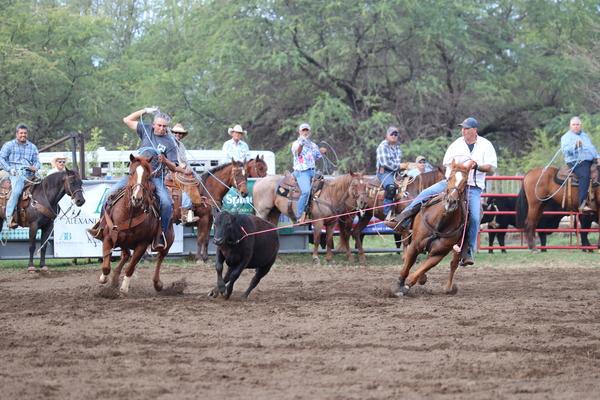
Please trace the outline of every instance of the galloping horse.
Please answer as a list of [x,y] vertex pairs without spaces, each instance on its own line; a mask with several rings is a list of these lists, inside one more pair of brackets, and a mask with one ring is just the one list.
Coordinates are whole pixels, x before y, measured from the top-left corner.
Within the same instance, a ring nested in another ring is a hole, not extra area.
[[200,218],[196,223],[197,231],[197,245],[198,247],[196,259],[206,262],[208,258],[208,243],[209,235],[213,220],[212,207],[220,208],[222,200],[231,187],[235,188],[244,198],[248,195],[247,182],[246,163],[232,161],[231,163],[223,164],[203,173],[199,179],[199,183],[197,191],[202,201],[199,203],[194,200],[194,196],[192,196],[192,202],[194,205],[194,214]]
[[[399,279],[391,290],[397,297],[408,294],[410,288],[418,282],[423,284],[427,281],[426,272],[440,262],[464,236],[464,228],[468,220],[466,200],[466,191],[469,169],[453,161],[446,191],[440,194],[424,204],[416,216],[413,224],[411,241],[406,250],[403,266]],[[455,294],[457,289],[453,282],[453,278],[459,262],[460,252],[454,252],[450,266],[451,270],[448,281],[445,287],[445,292],[449,294]],[[429,253],[427,259],[423,262],[418,270],[409,275],[410,270],[419,254],[426,251]],[[467,246],[466,242],[462,245]]]
[[[312,256],[313,262],[319,263],[318,248],[322,228],[326,227],[327,243],[326,261],[331,262],[333,258],[332,248],[333,244],[333,228],[338,219],[338,215],[347,213],[364,208],[366,201],[366,183],[361,173],[351,173],[325,181],[319,195],[312,202],[310,211],[313,222],[313,232],[314,246]],[[277,224],[281,213],[293,218],[295,216],[289,214],[288,199],[275,193],[282,175],[273,175],[257,181],[253,189],[253,202],[258,216],[269,221],[275,225]],[[346,247],[346,255],[349,261],[352,257],[350,250]],[[296,203],[295,201],[291,211],[295,213]]]
[[[365,176],[368,189],[367,203],[365,207],[368,211],[364,212],[360,217],[357,224],[352,228],[352,219],[346,218],[340,218],[340,239],[342,242],[342,248],[348,246],[348,235],[354,237],[358,253],[360,264],[366,264],[366,258],[362,244],[363,236],[361,232],[369,223],[373,216],[383,221],[386,217],[383,210],[383,201],[384,191],[379,182],[375,176]],[[398,215],[421,191],[445,178],[443,170],[439,167],[431,171],[423,173],[409,180],[405,189],[395,195],[395,211]],[[394,233],[394,237],[398,248],[400,246],[401,238],[400,233]]]
[[264,160],[264,156],[258,156],[257,154],[256,158],[246,161],[246,173],[249,178],[261,178],[267,176],[268,169],[268,165]]
[[[52,174],[43,179],[38,183],[31,187],[31,193],[30,198],[25,209],[19,211],[17,221],[20,226],[29,227],[29,256],[28,271],[32,272],[36,271],[33,262],[33,257],[36,246],[36,234],[38,229],[41,229],[40,267],[43,272],[49,271],[45,263],[46,244],[54,225],[54,220],[57,216],[59,211],[58,204],[61,199],[65,194],[69,195],[78,207],[85,203],[82,191],[82,181],[77,171],[66,169],[67,170]],[[2,206],[0,216],[0,228],[5,218],[5,210]],[[26,193],[27,189],[22,193]]]
[[[517,202],[517,226],[524,229],[529,249],[534,251],[534,240],[535,230],[541,217],[545,207],[548,202],[552,201],[560,206],[566,211],[577,211],[578,207],[578,191],[579,187],[569,187],[568,183],[561,185],[555,182],[554,178],[558,170],[552,166],[547,168],[535,168],[525,174]],[[600,182],[596,182],[592,181],[596,210],[596,216],[600,218]],[[593,167],[597,169],[591,177],[600,176],[600,165],[594,162]],[[598,247],[600,248],[600,237],[599,235]]]
[[[149,245],[154,241],[161,229],[158,200],[154,194],[154,186],[151,181],[152,168],[147,158],[130,155],[129,179],[127,185],[123,191],[115,195],[115,199],[108,199],[101,225],[103,236],[103,251],[102,274],[99,280],[102,284],[106,283],[111,270],[110,261],[113,248],[120,247],[122,251],[120,261],[112,275],[112,287],[118,286],[119,278],[123,265],[129,260],[120,290],[124,293],[128,293],[130,280],[137,264]],[[163,287],[160,277],[160,267],[174,240],[174,232],[170,223],[168,232],[165,232],[166,242],[166,247],[158,249],[158,256],[153,279],[153,284],[156,291],[161,291]],[[133,249],[133,256],[129,253]]]

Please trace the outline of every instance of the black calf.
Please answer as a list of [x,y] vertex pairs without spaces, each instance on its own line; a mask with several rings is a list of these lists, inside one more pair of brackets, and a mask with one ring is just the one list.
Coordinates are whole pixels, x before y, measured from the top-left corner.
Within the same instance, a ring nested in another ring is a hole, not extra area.
[[[215,214],[214,225],[214,242],[217,247],[216,261],[217,287],[211,291],[210,295],[216,298],[220,292],[227,300],[232,293],[234,284],[244,269],[249,268],[255,269],[255,274],[242,298],[247,298],[250,293],[267,273],[275,262],[279,247],[279,233],[275,230],[254,235],[252,233],[275,228],[272,224],[254,215],[242,214],[232,214],[225,211]],[[223,262],[227,262],[228,270],[223,278]]]

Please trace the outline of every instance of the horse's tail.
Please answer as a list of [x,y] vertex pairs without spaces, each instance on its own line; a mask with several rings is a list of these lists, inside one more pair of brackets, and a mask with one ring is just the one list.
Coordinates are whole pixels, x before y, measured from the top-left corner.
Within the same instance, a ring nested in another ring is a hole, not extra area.
[[528,213],[528,202],[526,194],[523,186],[522,185],[517,198],[516,205],[516,228],[524,228],[524,223]]

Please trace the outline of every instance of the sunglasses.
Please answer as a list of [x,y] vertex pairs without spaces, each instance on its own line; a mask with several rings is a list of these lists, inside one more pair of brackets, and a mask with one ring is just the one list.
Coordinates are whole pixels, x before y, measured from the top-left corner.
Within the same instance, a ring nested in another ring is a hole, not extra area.
[[427,162],[424,160],[419,161],[420,164],[424,164]]
[[63,160],[60,160],[56,162],[59,164],[64,164],[67,162]]
[[396,131],[392,132],[388,135],[393,136],[399,136],[399,133]]

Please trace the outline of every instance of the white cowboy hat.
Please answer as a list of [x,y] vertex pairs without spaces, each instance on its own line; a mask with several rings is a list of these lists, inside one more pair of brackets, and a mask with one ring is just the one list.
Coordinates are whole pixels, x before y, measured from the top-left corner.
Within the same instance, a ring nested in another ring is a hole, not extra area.
[[232,128],[229,128],[228,130],[228,134],[231,135],[232,135],[233,132],[239,132],[237,133],[247,134],[247,131],[242,129],[241,125],[237,124]]
[[187,135],[188,133],[188,131],[179,123],[177,123],[171,130],[172,133],[181,133]]
[[63,160],[68,161],[68,157],[63,153],[59,153],[52,157],[51,161],[56,161],[60,159],[65,159]]

